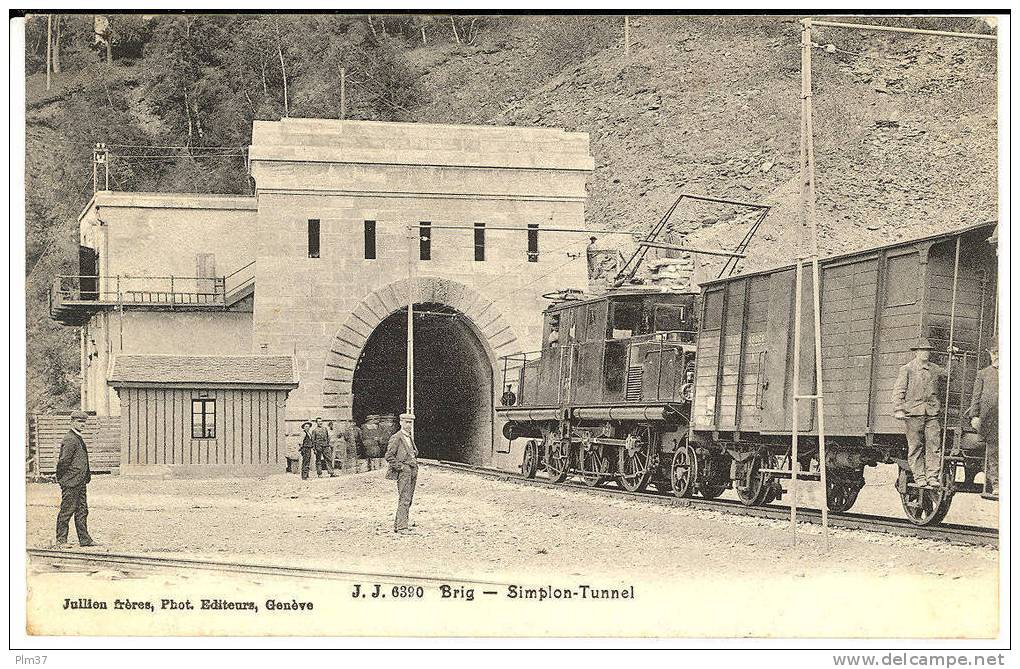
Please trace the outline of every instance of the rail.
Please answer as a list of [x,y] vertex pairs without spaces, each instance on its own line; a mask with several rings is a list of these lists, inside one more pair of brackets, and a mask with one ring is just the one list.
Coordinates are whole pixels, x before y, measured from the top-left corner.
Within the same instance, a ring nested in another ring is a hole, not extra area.
[[[539,478],[528,478],[518,473],[462,463],[419,458],[419,462],[426,465],[529,486],[572,490],[578,493],[639,500],[652,504],[710,510],[726,513],[781,521],[789,519],[789,507],[780,503],[763,506],[747,506],[736,500],[689,498],[678,498],[667,492],[631,492],[618,488],[606,486],[593,488],[577,483],[559,483]],[[831,526],[849,530],[863,530],[910,537],[939,540],[962,545],[999,546],[999,534],[996,528],[943,523],[937,526],[918,526],[905,519],[846,512],[841,513],[832,512],[827,515]],[[820,510],[799,508],[798,522],[816,525],[822,524]]]

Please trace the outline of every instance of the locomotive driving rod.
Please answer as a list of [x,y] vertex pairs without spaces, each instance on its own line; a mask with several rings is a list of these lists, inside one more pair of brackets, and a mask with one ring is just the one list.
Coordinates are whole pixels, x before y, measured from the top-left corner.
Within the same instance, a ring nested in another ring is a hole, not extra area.
[[656,248],[700,254],[741,258],[746,258],[746,254],[721,250],[716,250],[700,249],[642,240],[638,242],[639,246]]

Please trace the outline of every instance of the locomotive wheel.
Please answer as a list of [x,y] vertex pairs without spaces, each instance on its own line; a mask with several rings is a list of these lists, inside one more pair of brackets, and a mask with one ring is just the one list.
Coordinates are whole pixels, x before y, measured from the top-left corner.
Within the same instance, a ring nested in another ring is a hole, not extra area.
[[[617,481],[622,488],[631,492],[641,491],[647,486],[652,470],[651,464],[652,460],[652,454],[650,445],[647,439],[635,434],[628,437],[629,444],[619,449],[619,464]],[[648,432],[643,435],[647,438]]]
[[943,486],[939,488],[917,488],[911,485],[907,487],[907,493],[901,493],[901,500],[903,508],[909,520],[918,526],[936,525],[944,519],[950,508],[954,492],[946,486],[951,482],[943,475]]
[[670,480],[673,494],[677,497],[684,498],[692,496],[699,476],[699,467],[695,451],[686,442],[678,445],[673,457],[670,472]]
[[701,497],[708,499],[714,499],[719,497],[728,489],[728,485],[725,483],[703,483],[698,485],[698,491]]
[[546,462],[546,469],[549,480],[555,483],[561,483],[567,479],[570,469],[569,441],[564,443],[550,442]]
[[521,467],[522,473],[527,479],[535,478],[538,470],[540,457],[538,443],[534,440],[529,440],[526,445],[524,450],[522,463]]
[[606,482],[609,478],[609,458],[596,446],[592,446],[588,448],[581,447],[580,456],[580,469],[585,472],[600,472],[597,474],[592,474],[586,473],[581,475],[582,482],[587,486],[592,487],[596,487]]
[[750,472],[747,476],[747,486],[743,487],[738,486],[737,491],[739,500],[746,506],[756,506],[764,504],[771,488],[771,481],[766,481],[766,476],[759,471],[766,460],[760,455],[754,455],[749,460],[747,466]]

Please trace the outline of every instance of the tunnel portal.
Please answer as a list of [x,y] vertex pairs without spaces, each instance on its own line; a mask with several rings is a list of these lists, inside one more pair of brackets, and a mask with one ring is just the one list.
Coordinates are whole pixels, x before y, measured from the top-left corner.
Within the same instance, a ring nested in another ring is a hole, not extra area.
[[[415,411],[415,437],[420,457],[483,464],[491,450],[493,441],[493,368],[483,344],[465,315],[448,306],[434,303],[423,303],[414,305]],[[363,348],[354,372],[352,390],[352,412],[354,421],[361,426],[369,415],[399,414],[405,410],[406,374],[407,308],[392,313],[375,328]]]

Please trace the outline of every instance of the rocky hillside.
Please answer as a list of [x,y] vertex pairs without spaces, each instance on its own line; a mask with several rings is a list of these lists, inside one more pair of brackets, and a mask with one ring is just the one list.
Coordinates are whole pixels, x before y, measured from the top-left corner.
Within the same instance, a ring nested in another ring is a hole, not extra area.
[[[773,264],[791,257],[796,239],[800,106],[800,17],[632,16],[630,55],[622,49],[622,17],[458,17],[459,30],[442,17],[386,24],[366,17],[316,18],[291,16],[279,35],[259,17],[222,26],[223,19],[160,19],[123,28],[129,48],[99,67],[87,33],[77,53],[65,47],[65,66],[47,93],[39,69],[39,23],[29,37],[27,232],[30,409],[67,407],[76,401],[76,336],[47,320],[45,295],[54,274],[75,272],[74,218],[91,193],[90,143],[246,145],[252,118],[278,118],[283,112],[281,78],[274,73],[278,45],[288,61],[290,115],[332,116],[338,113],[334,64],[352,61],[348,107],[352,118],[552,126],[588,132],[597,168],[589,183],[588,221],[592,226],[647,231],[683,191],[775,205],[755,239],[743,268]],[[813,68],[818,209],[824,251],[839,251],[997,217],[996,57],[994,43],[831,29],[817,29]],[[114,157],[114,187],[123,190],[244,191],[244,160],[210,158],[191,150],[183,158]],[[671,220],[672,237],[705,246],[732,246],[745,234],[749,220],[734,209],[684,205]],[[973,19],[882,18],[888,24],[989,32],[988,24]],[[201,104],[173,97],[183,88],[201,99]],[[613,242],[625,253],[634,247],[625,237]]]

